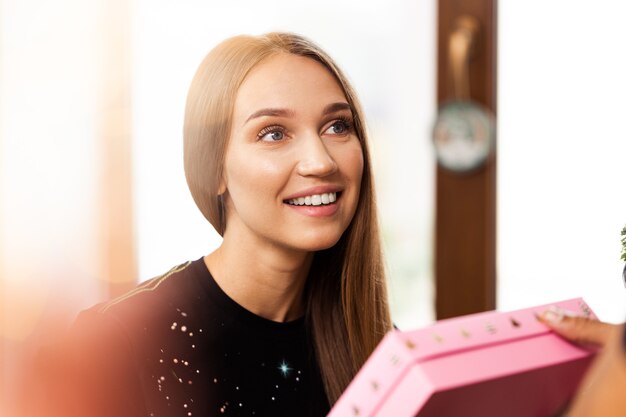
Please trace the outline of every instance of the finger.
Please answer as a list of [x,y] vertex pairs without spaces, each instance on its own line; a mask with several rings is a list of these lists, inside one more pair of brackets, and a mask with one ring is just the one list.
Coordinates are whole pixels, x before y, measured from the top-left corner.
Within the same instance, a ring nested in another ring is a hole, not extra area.
[[551,309],[543,313],[540,317],[541,321],[547,325],[557,333],[569,340],[576,343],[584,345],[601,346],[605,346],[611,334],[614,329],[615,325],[604,323],[594,319],[570,315],[565,312]]

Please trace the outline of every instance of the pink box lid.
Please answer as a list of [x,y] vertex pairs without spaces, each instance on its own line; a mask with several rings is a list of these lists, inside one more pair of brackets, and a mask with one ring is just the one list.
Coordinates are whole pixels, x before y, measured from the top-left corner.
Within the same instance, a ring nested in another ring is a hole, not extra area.
[[493,311],[444,320],[422,329],[405,332],[395,330],[387,334],[332,409],[328,417],[379,416],[454,416],[461,412],[463,416],[549,416],[561,409],[571,397],[594,352],[566,342],[535,318],[552,305],[585,316],[596,317],[583,300],[579,298],[506,313]]

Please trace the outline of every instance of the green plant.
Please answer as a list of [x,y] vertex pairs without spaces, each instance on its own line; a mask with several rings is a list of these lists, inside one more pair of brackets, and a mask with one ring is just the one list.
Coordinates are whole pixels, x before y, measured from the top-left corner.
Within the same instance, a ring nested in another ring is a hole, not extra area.
[[626,261],[626,226],[622,229],[621,234],[621,239],[622,247],[621,254],[621,258],[625,263]]

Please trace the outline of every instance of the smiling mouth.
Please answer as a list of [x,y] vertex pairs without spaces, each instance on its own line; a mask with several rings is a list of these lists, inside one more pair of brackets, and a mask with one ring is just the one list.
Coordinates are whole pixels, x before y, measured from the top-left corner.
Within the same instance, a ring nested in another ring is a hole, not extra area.
[[303,197],[294,198],[294,199],[285,200],[284,203],[291,205],[298,206],[320,206],[334,204],[341,195],[341,192],[330,192],[332,193],[315,194]]

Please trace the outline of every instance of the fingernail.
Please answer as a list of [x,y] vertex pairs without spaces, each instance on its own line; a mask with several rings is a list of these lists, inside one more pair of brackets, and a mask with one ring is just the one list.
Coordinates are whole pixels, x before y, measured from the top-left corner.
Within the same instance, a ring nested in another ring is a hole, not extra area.
[[574,312],[563,309],[557,306],[552,306],[547,309],[540,315],[541,319],[549,323],[554,325],[558,325],[562,324],[564,317],[573,317],[577,315]]
[[573,315],[573,313],[567,311],[557,306],[551,306],[546,310],[542,313],[541,318],[547,322],[554,324],[559,324],[563,321],[564,317]]

